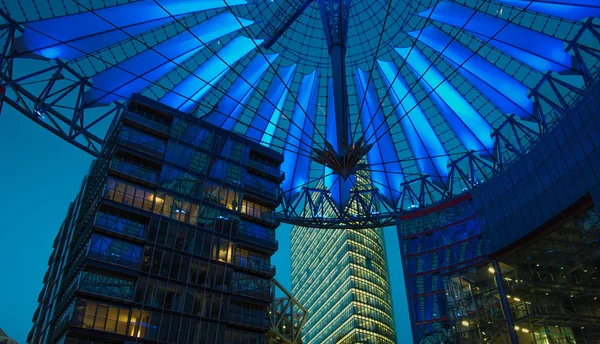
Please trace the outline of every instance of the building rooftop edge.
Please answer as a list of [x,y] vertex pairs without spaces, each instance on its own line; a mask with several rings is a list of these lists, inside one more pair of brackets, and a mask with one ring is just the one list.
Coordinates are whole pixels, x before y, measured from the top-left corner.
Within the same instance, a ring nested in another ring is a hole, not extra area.
[[130,101],[143,104],[179,118],[183,118],[200,124],[203,126],[211,128],[220,133],[227,135],[235,135],[245,144],[249,145],[253,149],[270,157],[280,162],[284,161],[283,154],[249,139],[242,134],[227,130],[189,114],[168,106],[158,101],[136,93],[131,96]]

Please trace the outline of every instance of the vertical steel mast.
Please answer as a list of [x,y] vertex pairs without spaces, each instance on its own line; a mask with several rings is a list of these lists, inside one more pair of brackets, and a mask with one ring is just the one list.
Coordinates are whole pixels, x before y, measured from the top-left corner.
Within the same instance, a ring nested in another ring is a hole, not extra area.
[[351,139],[350,134],[349,112],[345,62],[346,46],[347,40],[348,24],[351,0],[318,0],[322,20],[331,60],[334,95],[334,102],[337,136],[337,153],[341,156],[345,155]]

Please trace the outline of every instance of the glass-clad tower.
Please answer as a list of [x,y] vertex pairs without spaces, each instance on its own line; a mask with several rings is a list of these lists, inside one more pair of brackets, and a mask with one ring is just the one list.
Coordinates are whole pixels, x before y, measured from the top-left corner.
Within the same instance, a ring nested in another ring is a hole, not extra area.
[[232,133],[140,96],[135,96],[129,102],[120,120],[116,122],[101,155],[94,163],[56,238],[39,300],[28,342],[32,344],[61,343],[77,344],[94,343],[249,344],[264,344],[269,326],[267,310],[271,300],[270,280],[276,273],[269,259],[277,248],[274,231],[278,224],[273,213],[280,200],[279,185],[284,176],[280,173],[281,155]]
[[304,329],[303,340],[305,344],[348,343],[396,343],[396,338],[383,230],[379,228],[356,230],[315,229],[295,226],[291,232],[292,292],[309,312],[309,317]]

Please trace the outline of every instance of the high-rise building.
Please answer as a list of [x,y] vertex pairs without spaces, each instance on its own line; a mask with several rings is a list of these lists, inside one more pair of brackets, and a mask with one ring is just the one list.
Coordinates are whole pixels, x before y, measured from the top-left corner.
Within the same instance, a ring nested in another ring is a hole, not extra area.
[[267,310],[271,301],[270,280],[276,272],[269,259],[277,248],[274,231],[278,224],[273,213],[280,201],[279,184],[284,177],[278,168],[282,161],[281,155],[232,133],[140,96],[134,96],[129,102],[121,120],[114,123],[101,155],[94,163],[55,240],[38,306],[33,318],[34,325],[28,337],[28,343],[193,343],[265,343],[269,324]]
[[303,340],[304,344],[349,343],[396,343],[396,337],[383,230],[379,228],[356,230],[315,229],[296,226],[291,230],[292,293],[308,311],[309,316],[303,332]]

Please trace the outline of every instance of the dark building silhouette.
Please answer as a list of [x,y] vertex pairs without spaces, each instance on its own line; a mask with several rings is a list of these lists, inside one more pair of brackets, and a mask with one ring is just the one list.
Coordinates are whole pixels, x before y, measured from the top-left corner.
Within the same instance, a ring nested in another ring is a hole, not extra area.
[[16,340],[12,339],[0,328],[0,344],[18,344]]

